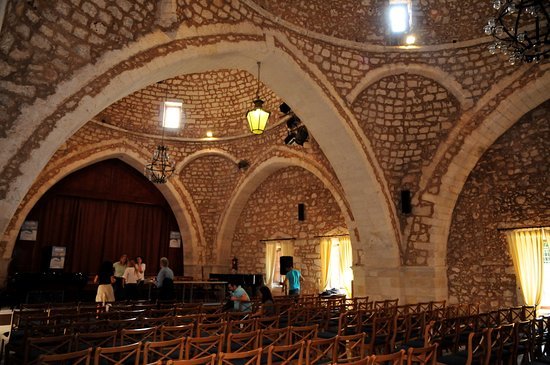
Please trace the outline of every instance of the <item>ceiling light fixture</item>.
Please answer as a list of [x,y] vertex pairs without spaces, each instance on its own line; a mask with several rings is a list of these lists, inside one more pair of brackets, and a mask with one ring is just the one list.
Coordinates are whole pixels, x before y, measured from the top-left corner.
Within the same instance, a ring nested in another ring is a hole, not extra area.
[[[175,170],[175,163],[169,158],[168,149],[164,144],[164,135],[165,127],[167,124],[166,118],[169,118],[170,113],[163,112],[162,114],[163,118],[161,128],[162,126],[162,133],[161,142],[154,151],[152,156],[151,163],[146,165],[144,173],[147,178],[152,182],[156,184],[162,184],[166,183],[168,178],[172,175]],[[165,108],[168,97],[168,85],[166,84],[166,96],[162,106],[163,110]]]
[[491,35],[495,38],[495,42],[489,45],[488,49],[491,54],[501,53],[508,57],[509,63],[513,65],[518,62],[522,62],[529,63],[534,61],[538,62],[548,57],[550,50],[550,2],[547,0],[492,0],[492,6],[497,12],[495,17],[489,19],[488,24],[484,27],[484,31],[487,35]]
[[252,133],[257,134],[262,134],[265,130],[270,113],[262,109],[264,101],[260,99],[259,95],[260,83],[260,67],[261,63],[257,61],[258,68],[258,72],[256,97],[254,101],[254,108],[248,111],[246,115],[249,127]]

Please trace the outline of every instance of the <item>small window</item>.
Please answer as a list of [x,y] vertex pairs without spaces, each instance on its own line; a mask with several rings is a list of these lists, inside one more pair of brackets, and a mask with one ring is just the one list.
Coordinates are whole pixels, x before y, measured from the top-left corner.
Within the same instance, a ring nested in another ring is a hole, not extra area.
[[408,33],[411,28],[411,20],[410,1],[390,1],[388,13],[390,30],[391,34],[401,34]]
[[166,100],[163,105],[162,117],[163,123],[163,127],[168,128],[179,128],[181,123],[183,111],[183,105],[182,101],[176,100]]

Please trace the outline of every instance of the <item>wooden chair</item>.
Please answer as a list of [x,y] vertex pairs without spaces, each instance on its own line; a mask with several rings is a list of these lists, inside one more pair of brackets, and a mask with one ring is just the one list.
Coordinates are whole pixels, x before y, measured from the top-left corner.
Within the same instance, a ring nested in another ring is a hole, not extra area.
[[316,323],[315,325],[305,326],[291,326],[289,332],[289,343],[295,343],[301,341],[305,341],[316,338],[318,330],[318,326]]
[[358,361],[366,357],[365,344],[365,333],[358,334],[343,336],[336,336],[336,342],[335,346],[336,352],[335,363],[347,363],[351,362]]
[[467,347],[465,351],[463,351],[438,357],[438,362],[444,364],[455,365],[459,364],[466,365],[470,365],[474,364],[483,365],[487,363],[490,355],[489,349],[490,345],[488,342],[490,338],[490,334],[487,333],[493,329],[486,329],[481,332],[472,332],[468,337]]
[[180,360],[184,359],[185,342],[186,338],[182,337],[164,341],[146,342],[144,346],[143,353],[143,365],[147,364],[151,362],[160,361],[176,360]]
[[193,323],[184,325],[168,326],[162,325],[159,330],[160,334],[160,341],[164,341],[176,338],[185,337],[193,337],[194,333],[194,329],[195,327]]
[[70,335],[63,335],[61,336],[32,338],[27,338],[25,347],[23,364],[28,365],[37,364],[41,355],[46,355],[67,353],[72,350],[74,336]]
[[203,357],[195,358],[197,359],[177,360],[168,360],[166,364],[167,365],[215,365],[216,360],[216,356],[215,354],[211,354]]
[[270,346],[268,350],[267,364],[270,365],[276,364],[281,365],[301,365],[303,360],[304,344],[305,344],[304,340],[291,345],[275,346]]
[[129,365],[127,364],[139,365],[140,360],[141,342],[139,342],[132,344],[128,345],[111,347],[107,348],[97,347],[94,357],[94,365]]
[[189,337],[186,342],[185,349],[185,359],[194,359],[206,356],[212,354],[217,354],[221,353],[224,341],[224,335],[214,335],[216,336],[202,337]]
[[383,317],[375,317],[373,323],[372,328],[370,333],[367,333],[367,336],[365,340],[366,346],[366,350],[368,354],[383,353],[389,353],[391,339],[396,325],[396,316],[387,316]]
[[404,350],[400,350],[400,351],[393,353],[380,355],[376,355],[372,356],[371,365],[403,365],[404,360],[405,356],[405,352]]
[[524,321],[517,321],[515,324],[515,340],[516,356],[522,355],[522,363],[524,363],[532,361],[534,356],[533,354],[534,344],[533,342],[534,338],[533,331],[533,327],[531,321],[526,320]]
[[218,365],[261,365],[261,360],[262,348],[260,347],[250,351],[230,353],[221,353],[218,357]]
[[120,346],[139,342],[152,341],[156,341],[157,327],[150,327],[148,328],[144,328],[132,329],[134,328],[124,329],[120,330]]
[[277,328],[267,329],[261,330],[260,335],[260,339],[259,343],[261,347],[266,347],[270,345],[284,345],[289,344],[290,330],[290,326],[285,328]]
[[273,316],[267,316],[258,317],[256,321],[256,329],[260,329],[260,330],[272,328],[277,328],[279,327],[279,323],[280,317],[277,315]]
[[337,354],[336,341],[336,337],[331,338],[315,339],[307,340],[306,351],[306,364],[310,365],[331,364],[336,362]]
[[90,365],[91,358],[92,348],[89,348],[84,350],[72,352],[62,354],[40,355],[38,363],[40,365]]
[[196,335],[199,337],[207,337],[217,335],[225,335],[227,328],[227,322],[223,321],[222,322],[206,323],[200,323],[197,327],[197,331]]
[[341,363],[338,365],[372,365],[374,360],[374,354],[373,356],[369,356],[357,361],[348,363]]
[[112,347],[116,346],[118,335],[118,330],[110,330],[112,331],[97,332],[93,332],[77,333],[75,337],[74,343],[74,350],[83,350],[90,347],[94,348],[97,347]]
[[407,350],[406,357],[407,365],[437,365],[437,343],[427,347],[415,348],[412,347]]
[[517,357],[517,353],[515,337],[516,336],[515,323],[509,323],[507,324],[502,324],[500,327],[500,335],[498,339],[497,354],[497,358],[496,363],[501,365],[506,364],[510,365],[516,362]]
[[247,332],[237,333],[231,333],[227,336],[226,351],[227,353],[240,352],[244,352],[252,350],[258,348],[259,344],[259,340],[260,330]]
[[255,331],[257,326],[257,321],[254,317],[253,319],[235,320],[229,321],[227,327],[227,333],[233,333],[248,332]]

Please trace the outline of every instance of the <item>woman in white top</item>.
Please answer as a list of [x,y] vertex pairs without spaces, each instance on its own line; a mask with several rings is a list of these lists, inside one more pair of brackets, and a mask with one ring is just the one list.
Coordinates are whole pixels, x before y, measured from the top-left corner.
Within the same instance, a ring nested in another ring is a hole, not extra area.
[[136,259],[136,268],[138,271],[138,295],[139,299],[144,299],[143,290],[145,275],[146,265],[143,261],[143,259],[141,256],[137,256]]
[[139,276],[139,272],[136,264],[134,260],[130,260],[128,267],[125,270],[123,276],[123,284],[125,289],[126,299],[130,300],[134,300],[138,299],[138,288],[137,288]]

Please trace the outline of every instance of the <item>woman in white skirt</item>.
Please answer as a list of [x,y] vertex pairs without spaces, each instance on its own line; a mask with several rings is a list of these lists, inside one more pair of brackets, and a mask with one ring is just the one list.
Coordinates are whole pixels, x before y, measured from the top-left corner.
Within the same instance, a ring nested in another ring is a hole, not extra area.
[[114,274],[114,270],[112,262],[106,261],[101,264],[100,270],[94,279],[94,283],[99,284],[97,291],[96,298],[96,302],[104,304],[110,302],[114,302],[115,300],[114,292],[112,284],[115,282]]

